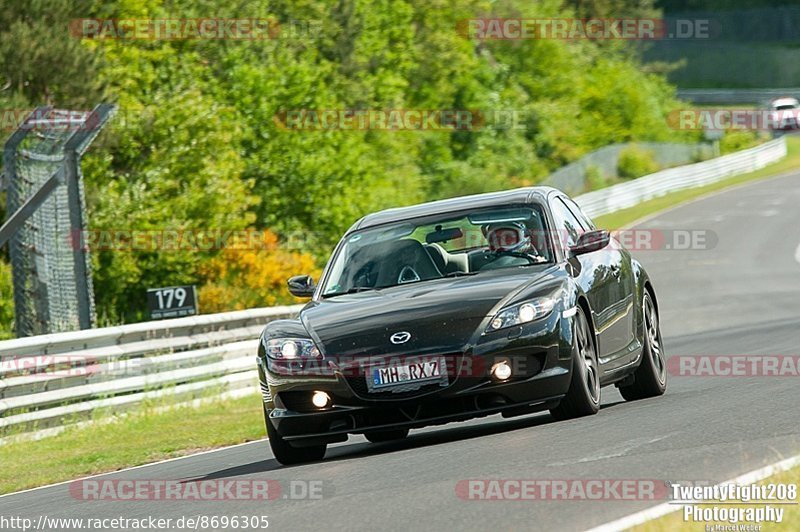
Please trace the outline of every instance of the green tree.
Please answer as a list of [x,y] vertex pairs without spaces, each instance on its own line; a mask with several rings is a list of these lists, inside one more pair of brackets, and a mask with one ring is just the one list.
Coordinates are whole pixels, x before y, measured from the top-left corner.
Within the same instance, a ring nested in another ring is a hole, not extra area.
[[[628,43],[554,40],[494,41],[471,40],[458,31],[465,20],[484,17],[550,18],[613,15],[619,11],[645,17],[653,3],[621,0],[494,0],[249,0],[118,0],[72,4],[64,0],[35,0],[0,13],[0,75],[6,80],[0,103],[25,107],[49,101],[59,106],[84,108],[105,99],[117,103],[120,112],[83,160],[90,228],[96,231],[134,230],[143,231],[264,228],[284,236],[302,234],[300,252],[313,252],[320,267],[339,235],[363,214],[379,209],[467,193],[487,191],[540,182],[554,169],[594,149],[614,142],[683,138],[668,127],[664,118],[676,105],[672,88],[660,76],[644,72],[635,48]],[[103,324],[143,319],[145,288],[176,283],[212,284],[207,272],[224,262],[217,251],[105,249],[93,253],[97,306]],[[274,40],[78,40],[66,32],[71,17],[135,18],[274,18],[286,32]],[[293,131],[282,127],[280,117],[290,110],[359,109],[473,110],[482,116],[514,116],[514,128],[494,121],[467,131],[383,131],[369,130]],[[289,30],[299,21],[320,21],[318,33],[291,36]]]

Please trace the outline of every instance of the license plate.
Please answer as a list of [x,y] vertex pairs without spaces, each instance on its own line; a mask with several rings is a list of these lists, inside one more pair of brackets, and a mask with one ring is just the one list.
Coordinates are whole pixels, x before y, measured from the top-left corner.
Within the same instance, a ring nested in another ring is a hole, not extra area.
[[388,388],[401,385],[441,381],[446,385],[447,380],[445,361],[443,357],[408,359],[401,362],[392,363],[381,366],[372,367],[368,381],[370,386],[368,388],[373,390]]

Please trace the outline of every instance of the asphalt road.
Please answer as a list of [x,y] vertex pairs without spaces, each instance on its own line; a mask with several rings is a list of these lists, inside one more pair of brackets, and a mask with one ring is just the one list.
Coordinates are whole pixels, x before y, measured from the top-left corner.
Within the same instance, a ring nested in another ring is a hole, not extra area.
[[[463,500],[456,495],[457,482],[464,479],[642,479],[719,482],[800,452],[800,404],[796,377],[672,377],[665,397],[632,403],[624,403],[614,387],[603,389],[603,408],[597,416],[557,423],[544,414],[509,420],[497,417],[417,431],[402,443],[372,445],[360,437],[330,447],[325,462],[295,467],[279,467],[264,441],[108,475],[101,479],[195,480],[200,479],[269,479],[279,481],[287,494],[290,481],[321,481],[322,499],[309,500],[185,502],[163,501],[86,501],[71,497],[68,484],[0,497],[0,514],[5,516],[96,517],[148,517],[268,515],[271,529],[280,530],[509,530],[513,529],[580,530],[615,519],[663,501],[485,501]],[[635,254],[648,269],[659,294],[665,344],[669,355],[796,355],[800,346],[800,208],[800,172],[724,192],[669,211],[641,225],[644,229],[706,231],[714,249],[642,251]],[[1,465],[7,474],[14,464]]]

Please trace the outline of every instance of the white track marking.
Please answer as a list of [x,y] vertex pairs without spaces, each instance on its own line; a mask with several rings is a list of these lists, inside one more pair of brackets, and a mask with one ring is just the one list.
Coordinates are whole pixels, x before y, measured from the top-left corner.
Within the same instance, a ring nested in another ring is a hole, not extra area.
[[[587,532],[614,532],[628,529],[646,522],[666,515],[681,510],[683,505],[667,502],[635,513],[619,519],[588,530]],[[800,466],[800,455],[798,455],[747,473],[717,485],[720,486],[730,484],[747,485],[757,482],[775,474]],[[702,504],[702,501],[695,501]]]
[[800,245],[798,245],[797,249],[796,249],[794,257],[797,262],[800,263]]

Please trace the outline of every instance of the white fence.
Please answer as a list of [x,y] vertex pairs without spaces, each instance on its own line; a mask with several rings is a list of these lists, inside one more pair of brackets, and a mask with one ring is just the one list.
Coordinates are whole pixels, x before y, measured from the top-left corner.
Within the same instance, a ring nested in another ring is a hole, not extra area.
[[593,217],[606,214],[634,206],[642,202],[673,192],[714,183],[732,175],[750,172],[760,169],[786,156],[787,148],[785,137],[781,137],[756,147],[695,164],[667,169],[631,181],[618,184],[576,197],[576,201],[589,217]]
[[258,335],[269,320],[295,316],[301,305],[240,311],[30,337],[0,342],[0,433],[42,429],[89,418],[96,409],[107,408],[117,412],[144,401],[169,397],[169,401],[186,401],[214,393],[256,389],[255,359]]
[[618,175],[618,165],[620,154],[629,148],[636,148],[652,155],[659,168],[674,167],[708,159],[714,156],[712,143],[687,144],[685,143],[629,142],[606,146],[585,155],[579,159],[556,170],[547,177],[542,184],[555,187],[570,195],[577,195],[590,188],[587,183],[587,171],[591,168],[596,170],[605,178]]
[[[123,410],[147,400],[169,397],[170,401],[186,401],[210,394],[248,392],[257,388],[256,366],[257,338],[264,325],[274,319],[295,316],[301,305],[240,311],[24,338],[0,342],[0,433],[31,431],[56,427],[91,417],[97,409]],[[578,203],[592,216],[609,213],[670,192],[707,184],[733,174],[756,170],[787,155],[784,137],[755,148],[697,164],[667,170],[577,197]]]
[[742,104],[765,105],[773,99],[783,97],[796,97],[800,96],[800,88],[771,89],[678,89],[677,94],[678,98],[689,101],[695,104]]

